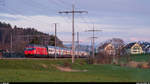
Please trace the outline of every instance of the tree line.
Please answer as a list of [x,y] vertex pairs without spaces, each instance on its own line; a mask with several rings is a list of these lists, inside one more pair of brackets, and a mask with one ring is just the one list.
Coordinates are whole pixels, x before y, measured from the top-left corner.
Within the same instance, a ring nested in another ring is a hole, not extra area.
[[[9,23],[1,22],[0,23],[0,49],[6,50],[10,51],[11,45],[11,41],[12,43],[12,48],[14,52],[23,52],[24,48],[27,44],[32,44],[45,45],[49,45],[54,46],[55,44],[55,37],[54,35],[50,35],[37,30],[34,28],[23,28],[15,26],[13,28]],[[57,37],[56,36],[57,44],[56,42],[57,46],[61,47],[64,47],[63,42]]]

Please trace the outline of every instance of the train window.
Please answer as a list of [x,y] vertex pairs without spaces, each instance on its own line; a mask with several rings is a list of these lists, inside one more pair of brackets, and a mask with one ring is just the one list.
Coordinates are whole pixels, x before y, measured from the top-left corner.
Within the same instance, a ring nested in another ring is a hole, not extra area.
[[53,50],[49,50],[49,52],[53,52]]

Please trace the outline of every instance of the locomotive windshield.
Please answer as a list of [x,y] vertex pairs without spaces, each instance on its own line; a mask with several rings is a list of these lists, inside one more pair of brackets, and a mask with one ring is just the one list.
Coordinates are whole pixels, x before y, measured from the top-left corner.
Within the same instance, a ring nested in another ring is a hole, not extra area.
[[35,48],[25,48],[25,50],[35,50]]

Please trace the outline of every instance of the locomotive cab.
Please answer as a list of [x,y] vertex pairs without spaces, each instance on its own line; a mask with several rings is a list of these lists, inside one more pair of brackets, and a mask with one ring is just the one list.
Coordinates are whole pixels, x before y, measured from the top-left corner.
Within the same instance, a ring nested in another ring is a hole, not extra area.
[[47,48],[43,46],[35,45],[27,45],[24,50],[24,53],[26,57],[46,57],[48,55],[47,50]]

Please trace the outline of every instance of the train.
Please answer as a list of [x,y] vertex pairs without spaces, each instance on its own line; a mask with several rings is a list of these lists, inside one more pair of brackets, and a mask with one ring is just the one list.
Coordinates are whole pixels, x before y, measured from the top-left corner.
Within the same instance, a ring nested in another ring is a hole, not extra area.
[[[55,56],[55,52],[58,59],[59,58],[69,58],[73,56],[71,56],[72,54],[72,49],[66,48],[56,47],[56,52],[55,50],[55,46],[45,46],[37,45],[33,45],[29,44],[31,45],[26,45],[24,49],[24,51],[25,57],[30,58],[54,58]],[[75,58],[79,57],[80,58],[84,58],[88,57],[89,53],[85,51],[77,50],[75,50]]]

